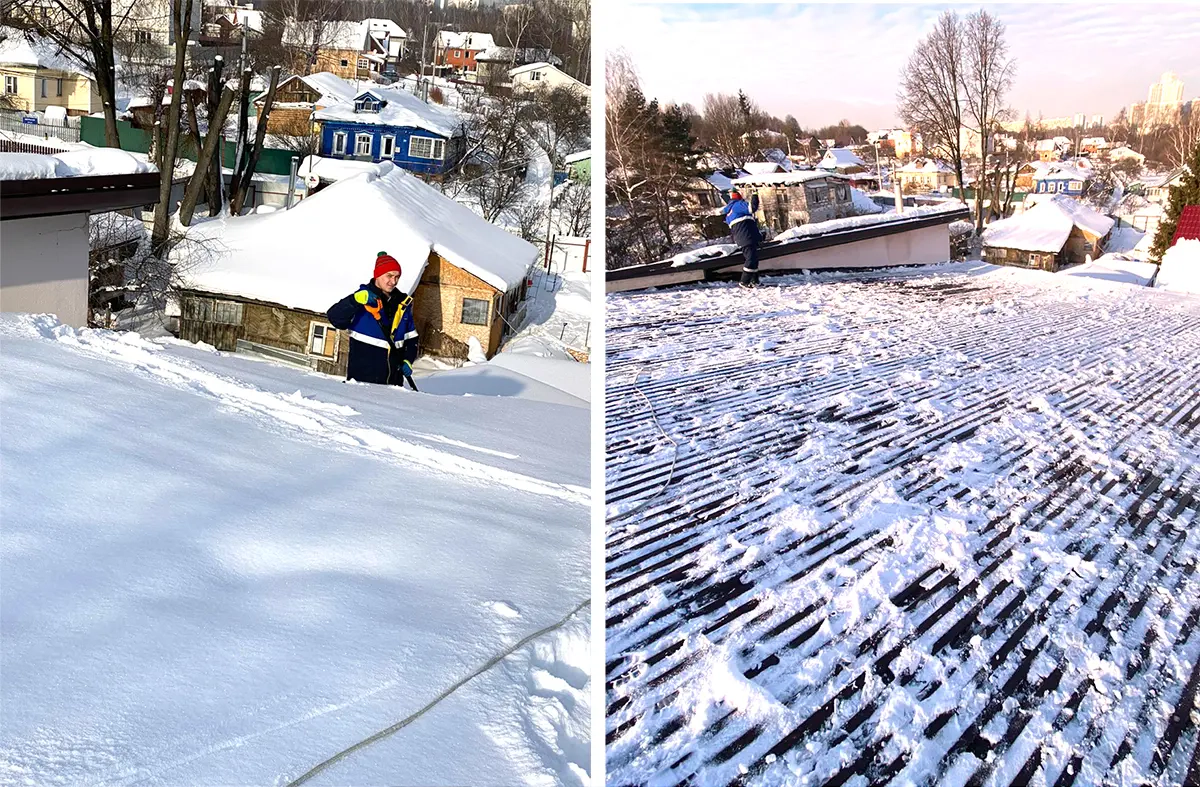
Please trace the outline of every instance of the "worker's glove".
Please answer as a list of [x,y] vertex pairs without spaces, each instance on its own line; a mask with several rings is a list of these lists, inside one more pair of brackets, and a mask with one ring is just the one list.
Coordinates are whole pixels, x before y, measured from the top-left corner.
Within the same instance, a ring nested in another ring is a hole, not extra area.
[[368,289],[361,289],[354,294],[354,300],[360,304],[370,308],[375,308],[379,301],[373,292]]
[[407,377],[411,377],[412,373],[412,369],[411,364],[406,360],[401,361],[401,370],[403,375]]

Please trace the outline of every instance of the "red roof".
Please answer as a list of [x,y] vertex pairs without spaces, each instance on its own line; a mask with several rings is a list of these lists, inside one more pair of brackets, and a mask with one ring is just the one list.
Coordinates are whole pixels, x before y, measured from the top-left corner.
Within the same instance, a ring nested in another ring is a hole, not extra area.
[[1178,221],[1176,230],[1171,242],[1172,247],[1179,239],[1193,239],[1200,240],[1200,205],[1186,205],[1183,209]]

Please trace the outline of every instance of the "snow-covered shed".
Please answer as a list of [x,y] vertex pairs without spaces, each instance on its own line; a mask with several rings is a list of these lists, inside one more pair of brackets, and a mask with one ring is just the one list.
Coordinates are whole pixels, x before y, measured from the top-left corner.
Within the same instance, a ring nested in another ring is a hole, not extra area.
[[816,166],[820,169],[845,174],[865,171],[867,168],[866,163],[849,148],[829,148]]
[[[268,132],[272,134],[303,136],[313,133],[314,125],[312,116],[314,111],[342,102],[351,102],[358,91],[354,84],[330,72],[319,72],[303,76],[295,75],[288,77],[278,84],[268,120]],[[263,94],[256,98],[253,103],[260,122],[267,95]]]
[[984,231],[982,238],[984,260],[990,263],[1055,271],[1099,256],[1114,225],[1114,220],[1062,194],[1056,194],[1018,215],[992,223]]
[[205,341],[221,349],[257,351],[338,375],[345,373],[347,340],[326,321],[327,308],[371,278],[376,253],[386,251],[402,264],[400,288],[414,297],[414,314],[423,353],[452,358],[466,358],[468,339],[476,337],[489,356],[495,353],[505,332],[520,323],[524,304],[526,275],[538,257],[536,247],[492,224],[402,169],[389,167],[386,174],[366,173],[337,182],[286,211],[201,222],[188,232],[179,335],[191,341]]

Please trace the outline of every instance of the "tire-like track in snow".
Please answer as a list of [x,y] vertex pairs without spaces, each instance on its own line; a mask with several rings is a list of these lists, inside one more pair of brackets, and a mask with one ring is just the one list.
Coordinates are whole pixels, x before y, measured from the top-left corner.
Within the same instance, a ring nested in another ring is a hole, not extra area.
[[1194,713],[1200,681],[1200,577],[1196,572],[1200,511],[1200,303],[1133,288],[1092,288],[1018,270],[971,276],[961,267],[783,279],[754,292],[711,285],[608,296],[606,421],[607,752],[609,784],[842,784],[846,782],[987,785],[1181,784],[1200,769]]

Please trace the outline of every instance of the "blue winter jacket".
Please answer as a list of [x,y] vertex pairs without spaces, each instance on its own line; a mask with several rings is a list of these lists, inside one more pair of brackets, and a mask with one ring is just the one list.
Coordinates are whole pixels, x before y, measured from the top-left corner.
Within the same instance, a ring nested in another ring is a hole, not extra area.
[[338,329],[349,329],[350,341],[347,378],[372,383],[403,385],[402,363],[406,361],[410,364],[416,360],[418,349],[418,336],[412,311],[412,298],[396,288],[390,296],[382,292],[372,281],[360,288],[373,292],[378,299],[378,316],[354,299],[353,293],[332,306],[328,312],[329,321]]
[[736,199],[730,201],[722,210],[724,219],[728,226],[732,227],[734,223],[741,219],[753,219],[750,207],[745,199]]

